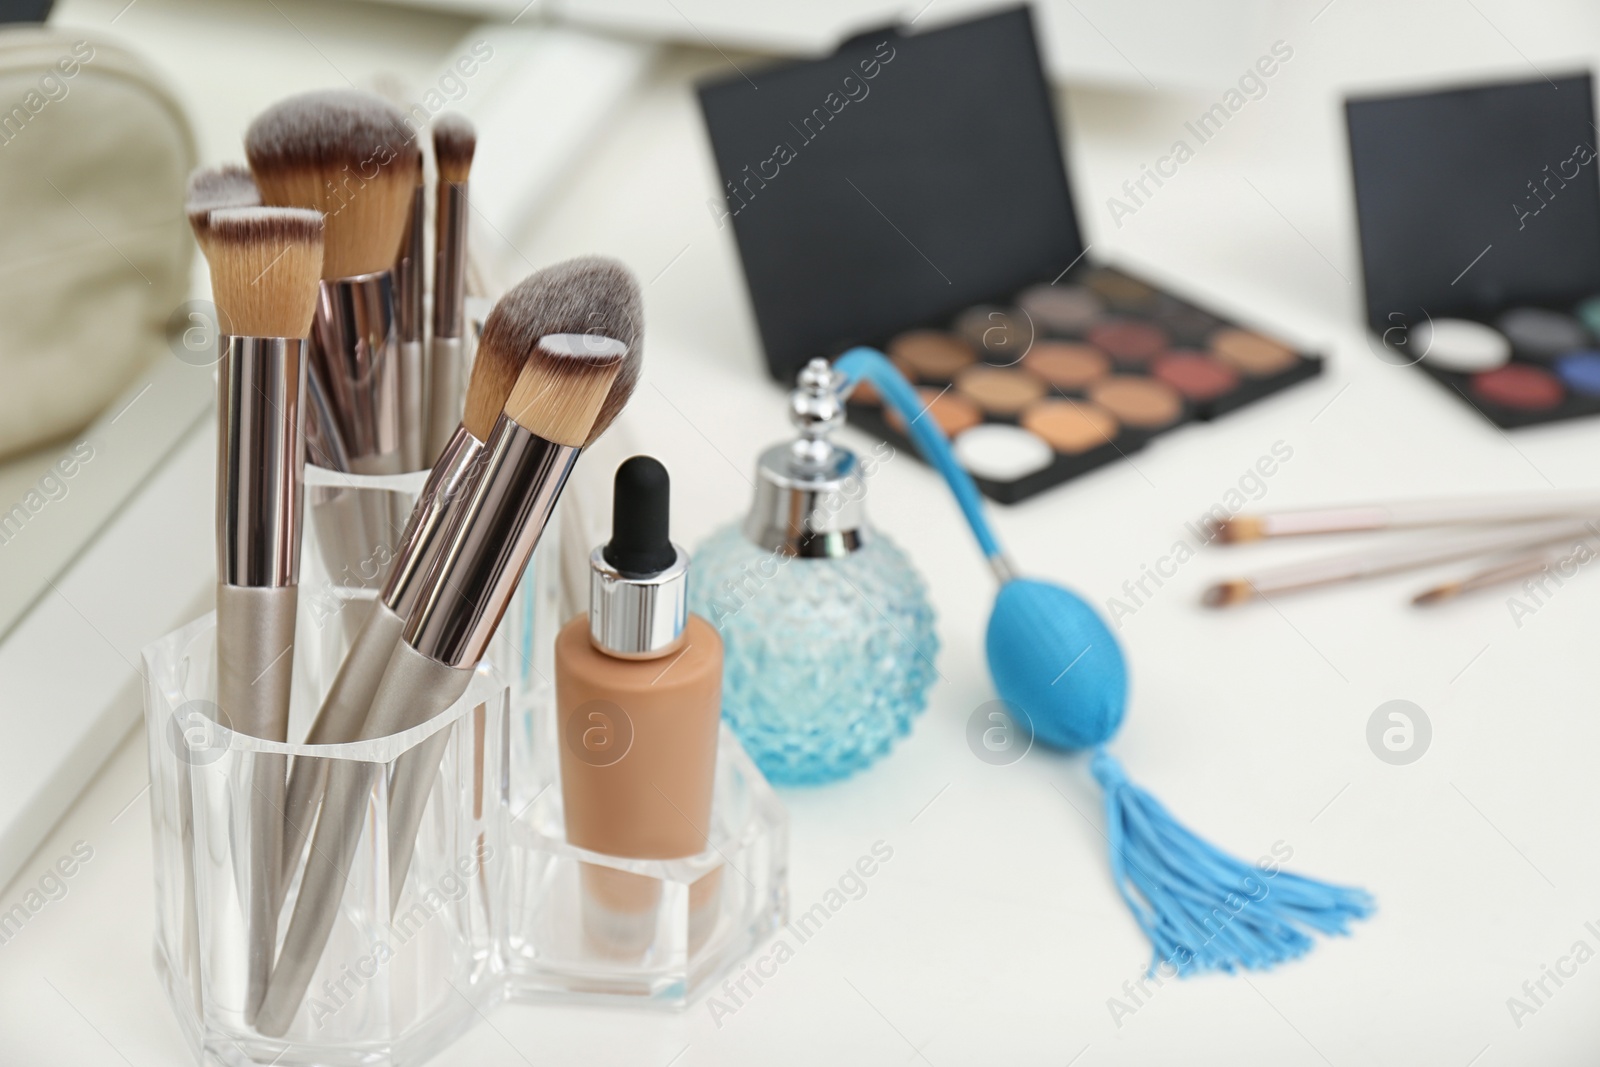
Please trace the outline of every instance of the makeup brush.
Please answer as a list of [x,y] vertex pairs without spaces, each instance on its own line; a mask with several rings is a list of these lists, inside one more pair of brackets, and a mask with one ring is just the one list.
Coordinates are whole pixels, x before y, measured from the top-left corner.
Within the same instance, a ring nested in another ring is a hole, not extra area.
[[1440,526],[1524,522],[1567,517],[1600,516],[1600,496],[1591,494],[1560,497],[1527,495],[1389,502],[1380,504],[1298,510],[1235,516],[1209,524],[1214,539],[1224,543],[1239,543],[1278,537]]
[[225,164],[220,167],[198,169],[189,176],[185,200],[185,211],[194,236],[203,254],[207,251],[210,212],[218,209],[261,206],[260,193],[248,169],[236,164]]
[[[271,741],[285,742],[289,712],[303,498],[303,399],[306,376],[306,337],[310,330],[323,251],[323,219],[314,211],[255,207],[210,211],[206,247],[218,317],[231,331],[221,342],[218,388],[219,440],[217,467],[217,703],[224,721],[237,731]],[[253,760],[249,820],[248,948],[245,1017],[252,1020],[264,994],[275,944],[285,762],[281,755],[257,754]]]
[[1210,586],[1202,595],[1202,604],[1215,608],[1234,606],[1256,598],[1321,586],[1367,579],[1503,551],[1549,544],[1585,535],[1590,524],[1576,520],[1551,520],[1519,526],[1491,528],[1485,531],[1417,542],[1383,551],[1350,553],[1292,564],[1266,571],[1252,577],[1226,580]]
[[432,328],[429,363],[427,454],[438,456],[458,420],[461,402],[461,382],[464,363],[464,314],[468,225],[468,181],[476,146],[476,131],[471,122],[456,113],[445,113],[433,122],[433,144],[438,176],[435,222],[436,234]]
[[316,318],[318,377],[353,472],[374,475],[399,473],[403,465],[400,446],[400,381],[393,269],[415,195],[419,151],[403,113],[374,94],[348,89],[297,94],[270,108],[251,123],[245,137],[246,154],[265,204],[316,209],[326,215],[326,248]]
[[[407,224],[395,270],[397,290],[400,380],[400,426],[402,463],[405,471],[424,469],[424,446],[427,433],[424,399],[425,380],[423,343],[424,337],[424,272],[426,208],[424,166],[419,152],[415,169],[415,183]],[[430,462],[438,453],[427,456]]]
[[[559,265],[521,283],[500,300],[486,322],[481,348],[505,349],[525,363],[483,448],[480,471],[419,594],[380,682],[358,739],[379,738],[417,726],[448,708],[464,693],[514,591],[581,449],[605,431],[627,401],[640,371],[641,298],[637,280],[614,260],[582,259]],[[366,762],[337,760],[331,766],[298,898],[256,1027],[269,1037],[284,1034],[300,1007],[336,919],[346,875],[361,839],[376,768]],[[389,811],[390,878],[403,880],[411,845],[449,731],[441,730],[395,762]],[[551,323],[581,323],[582,332],[550,333]],[[402,841],[405,860],[392,855]]]
[[[1464,594],[1505,584],[1520,578],[1539,573],[1571,557],[1588,537],[1577,538],[1572,545],[1554,548],[1543,547],[1530,551],[1524,551],[1477,570],[1459,579],[1430,587],[1415,595],[1411,603],[1416,606],[1431,606],[1451,600]],[[1600,533],[1591,522],[1586,528],[1589,536],[1600,537]]]
[[[304,743],[313,745],[346,743],[357,738],[380,678],[398,640],[425,576],[444,544],[451,520],[479,471],[483,446],[521,371],[526,354],[506,345],[481,350],[473,366],[466,396],[465,416],[440,456],[413,509],[374,607],[355,637],[310,728]],[[296,760],[289,777],[285,822],[283,880],[279,897],[286,895],[317,810],[329,761],[307,756]]]

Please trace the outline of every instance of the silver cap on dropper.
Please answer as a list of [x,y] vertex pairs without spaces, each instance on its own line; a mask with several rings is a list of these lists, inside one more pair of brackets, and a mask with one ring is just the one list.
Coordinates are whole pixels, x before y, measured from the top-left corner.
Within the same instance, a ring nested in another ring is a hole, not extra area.
[[856,455],[827,438],[846,418],[841,392],[842,380],[823,359],[814,359],[801,370],[795,390],[790,394],[790,419],[800,433],[796,440],[770,447],[759,458],[754,501],[743,528],[746,538],[763,548],[805,558],[834,558],[848,555],[866,543],[870,536],[864,505],[865,484]]
[[612,539],[591,553],[590,639],[593,645],[603,653],[623,659],[651,659],[673,652],[682,641],[688,618],[687,594],[688,554],[669,538],[670,481],[665,467],[652,457],[641,455],[630,458],[618,468],[614,482]]

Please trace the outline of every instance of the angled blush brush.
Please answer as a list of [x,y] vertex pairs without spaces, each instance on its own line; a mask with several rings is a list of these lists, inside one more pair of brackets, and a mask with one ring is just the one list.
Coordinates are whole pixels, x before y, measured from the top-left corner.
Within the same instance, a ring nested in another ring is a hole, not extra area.
[[471,122],[458,114],[446,112],[433,123],[433,147],[438,170],[432,328],[428,363],[429,367],[427,453],[436,457],[449,439],[460,413],[464,362],[464,310],[467,257],[468,207],[468,181],[476,146],[476,131]]
[[[323,221],[316,211],[241,207],[209,213],[206,246],[219,318],[230,333],[222,338],[218,380],[219,426],[217,469],[217,704],[226,723],[240,732],[272,741],[286,741],[291,683],[303,497],[303,403],[307,364],[305,352],[323,254]],[[263,996],[275,943],[285,758],[261,754],[253,760],[248,839],[246,1019],[253,1018]]]
[[[524,354],[506,347],[483,350],[474,364],[466,398],[465,416],[437,461],[416,502],[375,605],[355,637],[308,732],[306,744],[336,744],[356,740],[380,678],[429,569],[444,544],[452,516],[478,474],[484,442],[494,425],[522,368]],[[285,818],[283,879],[279,896],[286,895],[316,813],[329,761],[316,758],[297,759],[290,773]]]
[[[523,368],[483,448],[480,470],[422,587],[379,683],[358,739],[380,738],[417,726],[448,708],[464,692],[495,631],[580,451],[610,425],[630,396],[639,374],[640,291],[632,275],[612,260],[590,259],[568,262],[525,281],[502,298],[486,322],[482,345],[522,354]],[[302,1003],[335,921],[346,878],[363,833],[376,770],[365,762],[338,760],[331,765],[292,919],[256,1025],[264,1035],[284,1034]],[[403,880],[411,845],[448,732],[442,731],[396,760],[389,809],[390,880]],[[546,333],[550,322],[581,321],[588,333]]]

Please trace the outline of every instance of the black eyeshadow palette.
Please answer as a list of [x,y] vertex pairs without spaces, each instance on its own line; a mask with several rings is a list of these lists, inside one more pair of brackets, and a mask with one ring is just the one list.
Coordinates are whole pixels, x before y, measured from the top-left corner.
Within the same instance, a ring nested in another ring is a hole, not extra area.
[[[732,226],[770,374],[788,384],[806,361],[864,344],[883,349],[922,390],[932,416],[951,434],[958,458],[990,499],[1011,504],[1131,453],[1176,426],[1225,414],[1321,372],[1321,360],[1087,257],[1068,182],[1054,108],[1028,9],[1021,7],[918,33],[892,28],[862,33],[824,59],[783,64],[702,84],[699,94],[723,195],[711,205],[719,226]],[[869,392],[858,391],[849,407],[850,420],[904,447],[906,440]]]
[[[1104,266],[1087,266],[1058,281],[1026,287],[1004,304],[976,306],[935,327],[905,330],[878,343],[927,404],[920,417],[933,418],[952,440],[957,457],[988,498],[1011,504],[1140,450],[1156,437],[1188,422],[1211,420],[1321,373],[1322,360],[1162,291],[1127,272]],[[869,385],[860,386],[847,406],[850,421],[916,455],[897,414],[887,411]]]
[[1381,341],[1384,359],[1415,365],[1498,427],[1510,429],[1600,413],[1600,190],[1591,77],[1578,75],[1346,101],[1346,113],[1360,234],[1368,325]]

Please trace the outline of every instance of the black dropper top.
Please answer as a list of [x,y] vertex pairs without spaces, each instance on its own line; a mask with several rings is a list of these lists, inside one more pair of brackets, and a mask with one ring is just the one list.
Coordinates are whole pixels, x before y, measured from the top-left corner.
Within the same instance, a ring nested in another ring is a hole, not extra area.
[[603,558],[626,578],[640,578],[653,576],[669,568],[677,557],[669,535],[670,480],[666,467],[649,455],[638,455],[627,460],[615,471],[612,538],[603,549]]

